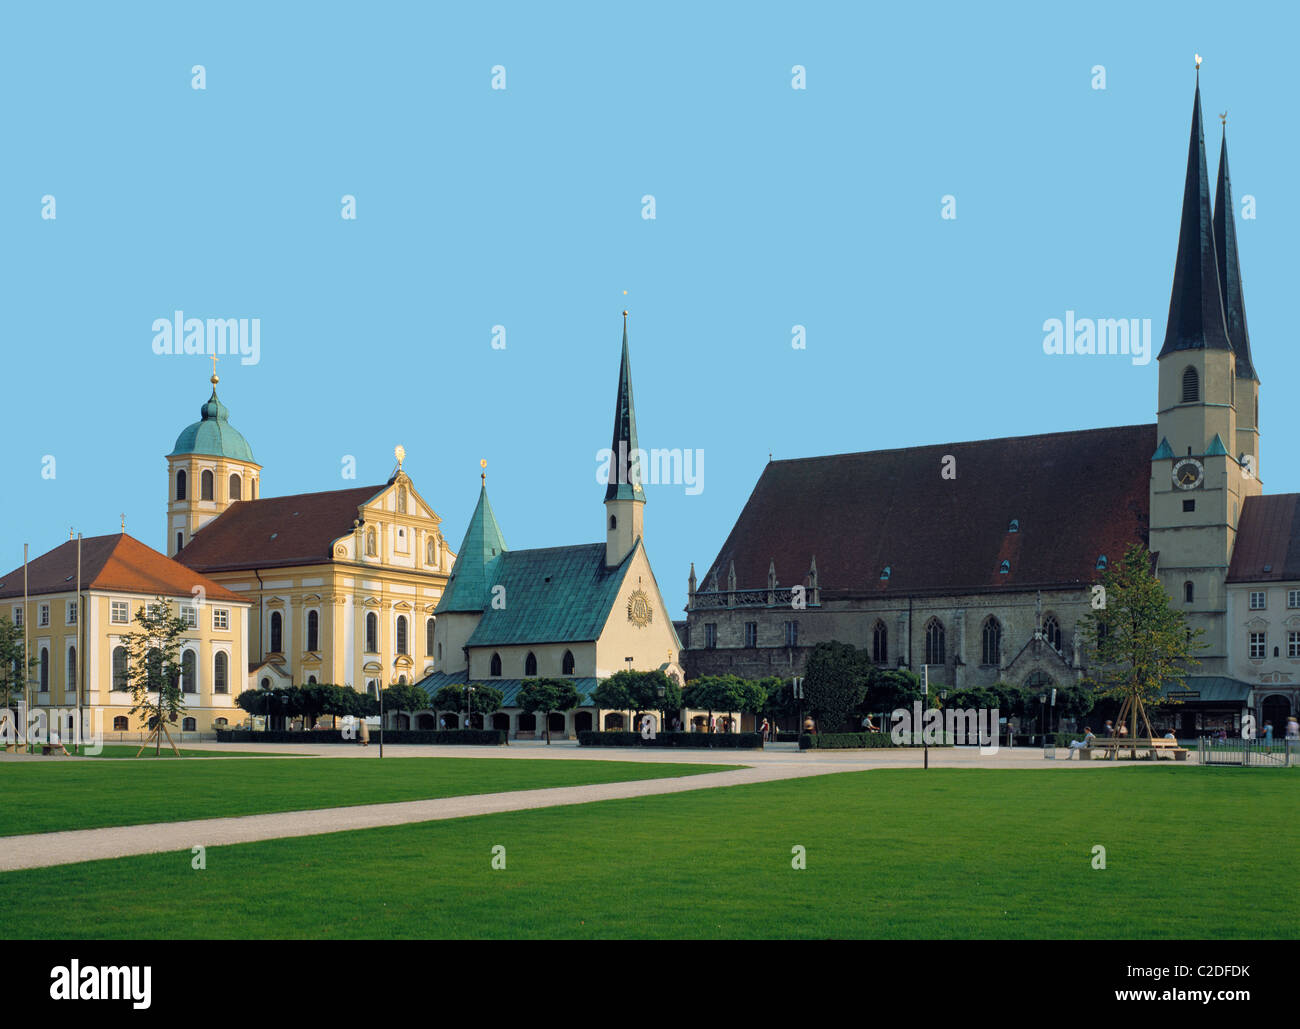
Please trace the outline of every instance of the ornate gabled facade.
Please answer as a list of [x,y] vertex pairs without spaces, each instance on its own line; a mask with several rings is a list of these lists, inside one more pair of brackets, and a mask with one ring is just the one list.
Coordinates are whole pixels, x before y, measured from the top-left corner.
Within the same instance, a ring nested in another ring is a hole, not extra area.
[[[1300,565],[1276,555],[1300,553],[1300,522],[1276,513],[1294,499],[1261,497],[1258,378],[1250,350],[1224,131],[1214,206],[1211,210],[1198,73],[1166,335],[1160,354],[1155,424],[770,462],[701,584],[690,568],[686,662],[688,676],[730,672],[750,676],[800,674],[812,644],[837,639],[869,650],[878,665],[929,670],[935,682],[954,687],[1008,680],[1041,688],[1082,678],[1088,660],[1077,633],[1100,570],[1136,541],[1148,546],[1165,589],[1208,644],[1183,691],[1187,704],[1166,715],[1184,732],[1241,727],[1243,714],[1286,716],[1300,705],[1300,592]],[[1248,612],[1250,597],[1297,616],[1265,627],[1260,610]],[[1268,552],[1273,560],[1240,559]]]

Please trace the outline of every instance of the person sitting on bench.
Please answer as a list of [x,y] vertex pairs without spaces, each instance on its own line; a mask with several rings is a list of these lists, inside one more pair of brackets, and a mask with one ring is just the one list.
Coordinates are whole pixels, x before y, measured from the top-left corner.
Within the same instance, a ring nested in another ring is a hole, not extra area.
[[1095,737],[1090,728],[1086,727],[1084,739],[1072,741],[1069,746],[1070,751],[1077,751],[1091,747],[1092,743]]

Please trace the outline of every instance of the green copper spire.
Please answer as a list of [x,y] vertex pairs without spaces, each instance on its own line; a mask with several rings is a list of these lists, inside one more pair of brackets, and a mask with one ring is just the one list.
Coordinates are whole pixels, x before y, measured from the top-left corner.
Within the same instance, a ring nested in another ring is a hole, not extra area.
[[1233,210],[1226,140],[1226,114],[1224,114],[1222,139],[1214,215],[1214,231],[1216,246],[1216,257],[1227,331],[1236,357],[1236,373],[1238,377],[1259,381],[1251,359]]
[[1166,335],[1159,358],[1176,351],[1212,349],[1231,350],[1225,321],[1211,212],[1198,73],[1191,127],[1179,239]]
[[435,614],[467,611],[482,612],[490,605],[490,592],[499,558],[507,549],[505,541],[494,515],[486,490],[484,473],[479,499],[453,566],[446,589],[435,610]]
[[633,467],[633,455],[638,448],[627,330],[627,313],[625,310],[620,371],[611,450],[613,455],[605,500],[646,500],[641,480],[644,470]]

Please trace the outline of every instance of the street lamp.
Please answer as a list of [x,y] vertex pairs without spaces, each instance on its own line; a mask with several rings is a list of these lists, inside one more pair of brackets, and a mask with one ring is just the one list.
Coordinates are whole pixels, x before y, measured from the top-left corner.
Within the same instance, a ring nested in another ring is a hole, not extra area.
[[1044,721],[1045,715],[1046,695],[1041,693],[1039,697],[1040,705],[1040,734],[1045,735]]
[[472,716],[473,712],[472,697],[475,687],[471,686],[467,686],[466,691],[467,711],[465,729],[472,729]]

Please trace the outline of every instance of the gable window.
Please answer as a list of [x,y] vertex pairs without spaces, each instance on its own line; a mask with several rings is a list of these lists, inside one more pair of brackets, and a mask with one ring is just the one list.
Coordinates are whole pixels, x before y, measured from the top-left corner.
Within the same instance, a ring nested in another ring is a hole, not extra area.
[[877,620],[873,628],[872,641],[872,661],[877,664],[885,664],[888,659],[887,655],[888,649],[888,630],[883,620]]
[[1100,555],[1097,560],[1096,567],[1097,570],[1106,570],[1108,566],[1108,560],[1106,555]]
[[366,616],[365,627],[365,632],[366,640],[365,647],[367,652],[374,653],[378,651],[378,621],[376,613],[372,612],[368,612]]
[[229,491],[229,500],[234,501],[238,501],[242,499],[242,481],[239,475],[232,473],[229,477],[228,485]]
[[111,601],[110,621],[114,624],[127,624],[129,621],[129,606],[127,601]]
[[406,615],[399,615],[396,622],[397,648],[397,653],[404,655],[408,654],[407,626],[408,625]]
[[307,615],[307,650],[313,652],[319,650],[319,613],[315,610],[310,610]]
[[562,660],[562,674],[571,676],[575,674],[575,661],[573,653],[567,649]]
[[283,619],[281,613],[277,611],[271,613],[270,624],[270,650],[274,653],[281,653],[283,641],[282,637]]
[[182,468],[176,472],[176,491],[175,489],[176,500],[181,501],[187,499],[187,473]]
[[228,655],[222,651],[218,651],[214,658],[214,692],[218,694],[224,694],[228,692]]
[[125,646],[115,646],[112,652],[112,690],[119,691],[128,691],[128,677],[127,650]]
[[1000,656],[1002,629],[1000,622],[994,617],[990,617],[985,622],[982,635],[982,664],[991,666],[1000,664]]
[[524,675],[529,678],[537,676],[537,661],[534,653],[530,651],[527,655],[525,661]]
[[1008,533],[1015,533],[1019,531],[1020,525],[1018,519],[1011,519],[1008,529]]
[[745,647],[750,648],[757,647],[758,626],[757,622],[747,622],[745,625]]
[[212,470],[204,470],[201,475],[201,500],[210,501],[214,499],[214,476]]
[[926,624],[925,635],[925,664],[945,664],[945,651],[946,635],[943,625],[936,619],[932,619]]
[[1042,630],[1045,641],[1055,650],[1059,652],[1061,649],[1061,631],[1060,626],[1054,615],[1048,615],[1043,622]]
[[502,677],[502,663],[499,653],[493,653],[490,664],[490,673],[491,677]]
[[1262,610],[1266,608],[1266,591],[1251,591],[1249,594],[1249,610]]
[[196,656],[194,650],[185,650],[182,656],[182,692],[191,694],[197,692],[196,663]]
[[1198,402],[1200,398],[1199,377],[1194,367],[1188,367],[1184,372],[1182,378],[1182,403],[1193,403]]

